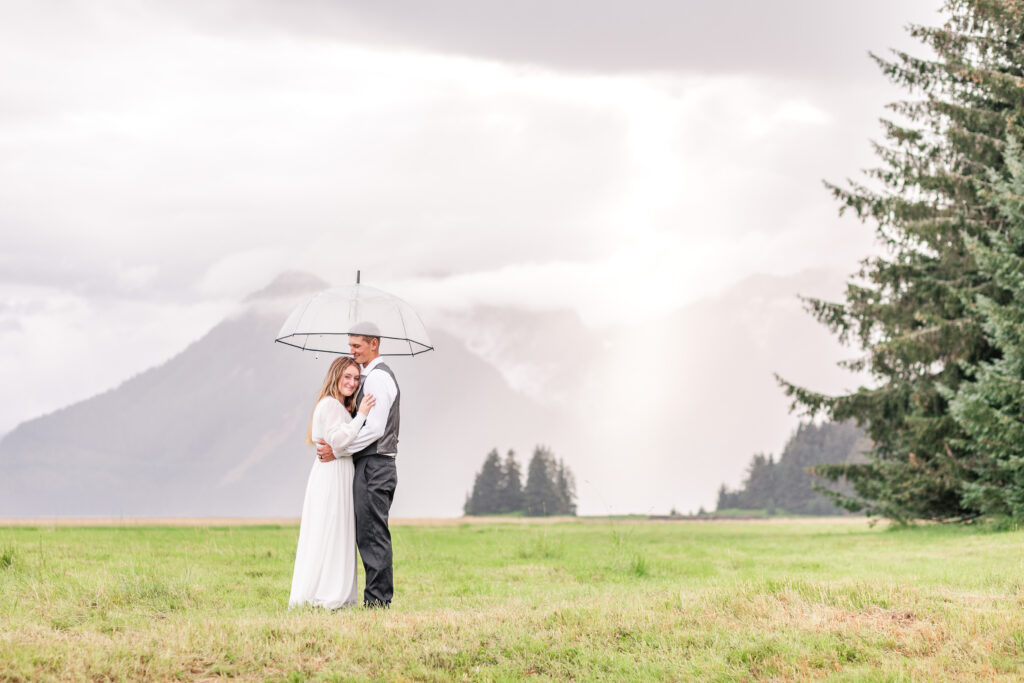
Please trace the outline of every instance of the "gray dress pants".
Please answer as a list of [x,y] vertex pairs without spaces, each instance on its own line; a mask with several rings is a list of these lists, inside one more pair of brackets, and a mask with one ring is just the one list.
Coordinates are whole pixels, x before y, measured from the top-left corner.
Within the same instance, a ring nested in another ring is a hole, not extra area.
[[393,579],[391,538],[388,523],[389,513],[397,483],[397,472],[395,458],[377,455],[368,455],[356,459],[354,463],[355,470],[353,488],[356,532],[356,541],[365,572],[364,606],[388,606],[393,596]]

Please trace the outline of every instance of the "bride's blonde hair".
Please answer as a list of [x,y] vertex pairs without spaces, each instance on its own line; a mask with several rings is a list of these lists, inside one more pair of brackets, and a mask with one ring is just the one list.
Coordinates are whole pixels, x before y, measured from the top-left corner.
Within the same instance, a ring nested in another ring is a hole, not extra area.
[[[354,412],[357,391],[351,396],[345,397],[340,394],[338,387],[339,381],[346,369],[350,366],[355,366],[358,371],[359,367],[352,357],[340,356],[331,363],[324,381],[314,404],[314,414],[316,405],[324,398],[329,396],[338,400],[350,414]],[[307,443],[312,444],[312,429],[313,423],[312,415],[306,437]]]

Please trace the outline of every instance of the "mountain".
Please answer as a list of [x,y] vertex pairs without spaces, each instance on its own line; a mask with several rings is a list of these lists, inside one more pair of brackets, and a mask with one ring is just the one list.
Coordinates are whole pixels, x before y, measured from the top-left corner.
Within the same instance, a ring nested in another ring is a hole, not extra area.
[[[713,297],[631,326],[591,329],[575,313],[488,308],[461,312],[425,311],[436,350],[413,358],[389,360],[401,384],[403,415],[394,516],[456,516],[489,449],[516,449],[524,471],[534,445],[548,445],[575,473],[580,514],[712,509],[721,481],[737,486],[754,452],[778,452],[798,423],[772,373],[823,391],[841,391],[859,379],[834,366],[849,353],[803,310],[796,294],[834,296],[841,292],[843,278],[821,270],[784,277],[755,276]],[[189,515],[298,516],[313,455],[303,440],[315,397],[331,357],[308,354],[272,342],[284,318],[304,295],[328,285],[308,275],[287,274],[245,299],[238,311],[179,354],[110,391],[20,425],[0,441],[0,517],[62,515]]]
[[481,309],[444,321],[470,342],[471,348],[505,373],[507,381],[527,395],[564,412],[567,428],[559,433],[562,448],[554,450],[576,474],[580,514],[633,513],[667,513],[672,507],[683,510],[712,509],[720,482],[738,485],[754,452],[779,452],[800,419],[789,413],[789,402],[777,384],[773,373],[825,392],[844,390],[862,380],[835,365],[851,354],[805,311],[797,295],[840,296],[846,278],[830,271],[812,270],[789,276],[756,275],[722,292],[638,324],[589,330],[576,316],[562,312],[534,312]]
[[[327,283],[299,274],[287,274],[248,298],[239,311],[166,363],[142,373],[110,391],[18,426],[0,442],[0,516],[148,516],[183,515],[298,516],[313,454],[303,440],[317,392],[332,357],[309,354],[272,342],[285,316],[304,294],[326,287]],[[492,447],[535,443],[559,423],[554,412],[512,391],[494,368],[467,350],[457,338],[439,332],[431,336],[437,351],[414,358],[388,360],[401,382],[403,412],[398,490],[393,510],[396,516],[450,515],[458,513],[478,462]]]

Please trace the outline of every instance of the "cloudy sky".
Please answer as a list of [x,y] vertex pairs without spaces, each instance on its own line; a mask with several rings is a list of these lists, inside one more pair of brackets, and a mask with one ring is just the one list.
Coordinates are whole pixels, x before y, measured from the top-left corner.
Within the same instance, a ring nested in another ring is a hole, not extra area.
[[850,272],[873,247],[871,230],[838,215],[820,180],[841,180],[872,164],[870,145],[885,103],[900,97],[866,56],[895,47],[923,51],[904,34],[907,23],[937,23],[938,0],[779,1],[490,1],[200,0],[181,2],[0,0],[0,377],[0,430],[106,389],[174,354],[214,325],[238,300],[286,269],[306,269],[334,282],[349,282],[359,267],[366,281],[394,290],[430,312],[492,305],[531,309],[574,309],[594,328],[638,321],[693,303],[753,274],[795,274],[811,268]]

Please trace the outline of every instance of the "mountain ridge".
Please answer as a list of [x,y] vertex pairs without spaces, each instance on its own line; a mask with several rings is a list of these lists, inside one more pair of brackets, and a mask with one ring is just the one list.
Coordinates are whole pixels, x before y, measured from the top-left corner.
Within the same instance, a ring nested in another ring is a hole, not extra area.
[[[0,516],[105,515],[296,516],[300,510],[304,483],[314,458],[302,463],[306,422],[330,358],[324,354],[316,356],[272,342],[283,318],[258,306],[243,307],[170,359],[131,377],[114,388],[18,425],[0,443]],[[457,340],[439,332],[432,358],[390,359],[403,391],[403,429],[399,456],[402,476],[444,475],[433,491],[445,494],[441,500],[415,487],[401,487],[395,501],[396,513],[448,515],[461,503],[471,466],[459,466],[492,448],[494,440],[518,442],[532,438],[528,424],[544,428],[544,411],[508,389],[496,371],[460,347]],[[493,417],[483,416],[470,425],[459,424],[447,400],[438,401],[424,420],[430,387],[441,385],[458,395],[481,396],[498,407]],[[446,453],[429,468],[414,453]],[[498,414],[513,417],[507,427],[499,423]]]
[[[492,448],[517,450],[524,469],[534,445],[548,445],[576,472],[581,515],[711,508],[721,481],[737,484],[752,453],[779,450],[797,423],[773,377],[775,372],[813,388],[835,392],[852,378],[832,364],[848,354],[802,308],[795,293],[826,294],[843,283],[824,270],[787,277],[749,278],[726,291],[638,325],[591,330],[572,313],[490,309],[446,316],[433,312],[435,351],[413,358],[390,359],[404,393],[395,516],[457,516],[481,461]],[[172,358],[90,398],[24,422],[0,439],[0,516],[298,516],[309,465],[303,439],[311,405],[330,359],[272,343],[282,321],[298,302],[297,287],[321,288],[323,281],[299,274],[255,292],[238,309]]]

